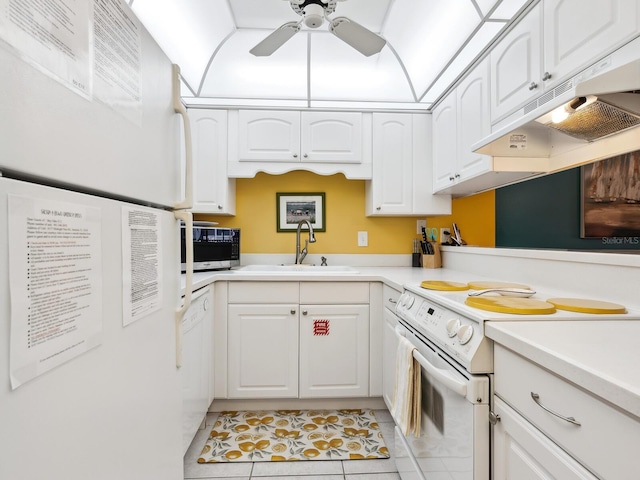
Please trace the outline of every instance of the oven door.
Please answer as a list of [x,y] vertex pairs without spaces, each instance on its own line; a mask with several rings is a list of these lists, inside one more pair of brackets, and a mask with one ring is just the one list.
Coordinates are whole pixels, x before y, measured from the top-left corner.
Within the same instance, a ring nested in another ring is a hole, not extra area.
[[402,480],[489,480],[490,451],[489,402],[489,377],[485,375],[471,375],[450,360],[419,333],[401,321],[396,330],[398,334],[406,337],[417,349],[413,356],[421,364],[421,429],[419,437],[405,436],[396,427],[396,463]]

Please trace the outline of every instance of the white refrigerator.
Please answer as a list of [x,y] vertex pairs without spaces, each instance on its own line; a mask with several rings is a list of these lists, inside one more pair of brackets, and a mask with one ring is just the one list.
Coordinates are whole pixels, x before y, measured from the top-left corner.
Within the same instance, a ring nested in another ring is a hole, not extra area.
[[23,480],[182,480],[181,388],[178,364],[180,341],[177,310],[180,306],[179,211],[189,205],[181,199],[181,130],[184,126],[182,116],[176,114],[177,71],[122,0],[63,1],[0,0],[0,319],[0,479]]

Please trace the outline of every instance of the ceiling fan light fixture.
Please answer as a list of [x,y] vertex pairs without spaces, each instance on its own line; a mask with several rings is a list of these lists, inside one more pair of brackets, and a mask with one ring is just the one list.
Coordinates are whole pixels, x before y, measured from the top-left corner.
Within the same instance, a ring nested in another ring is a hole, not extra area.
[[307,27],[312,28],[318,28],[323,24],[324,20],[325,10],[321,5],[315,4],[308,4],[303,10],[304,22]]

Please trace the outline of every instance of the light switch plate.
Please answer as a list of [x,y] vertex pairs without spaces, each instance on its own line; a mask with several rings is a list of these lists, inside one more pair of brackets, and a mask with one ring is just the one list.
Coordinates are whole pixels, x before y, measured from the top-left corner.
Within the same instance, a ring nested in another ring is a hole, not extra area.
[[358,234],[358,246],[360,247],[364,247],[368,246],[368,232],[366,231],[359,231]]

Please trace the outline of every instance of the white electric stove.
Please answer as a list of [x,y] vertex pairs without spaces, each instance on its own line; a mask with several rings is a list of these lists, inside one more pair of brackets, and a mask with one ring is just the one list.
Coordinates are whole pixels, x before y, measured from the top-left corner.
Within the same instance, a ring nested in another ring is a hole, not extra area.
[[[415,348],[413,355],[421,367],[422,391],[421,411],[422,425],[419,437],[406,436],[396,428],[396,464],[402,480],[423,480],[432,478],[458,480],[490,480],[489,457],[490,434],[489,415],[491,399],[491,381],[493,370],[493,342],[484,335],[485,322],[508,321],[640,320],[640,312],[596,314],[554,309],[549,313],[502,313],[471,307],[465,303],[472,290],[448,291],[426,289],[417,284],[407,284],[396,305],[395,313],[398,318],[396,333],[410,341]],[[546,302],[553,298],[576,298],[575,293],[538,291],[528,299]]]

